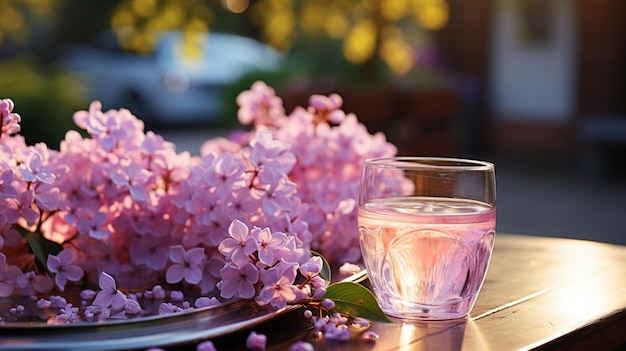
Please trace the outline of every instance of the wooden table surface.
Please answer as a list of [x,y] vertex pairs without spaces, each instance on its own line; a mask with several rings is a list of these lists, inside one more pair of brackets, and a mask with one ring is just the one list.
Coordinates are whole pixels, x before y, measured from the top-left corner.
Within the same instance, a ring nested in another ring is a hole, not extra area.
[[[374,323],[371,329],[381,336],[376,343],[368,343],[356,338],[348,342],[338,342],[315,340],[311,331],[298,337],[312,343],[317,350],[497,350],[555,349],[610,350],[626,346],[626,247],[592,242],[566,239],[498,234],[490,267],[484,284],[476,304],[469,317],[461,320],[408,323]],[[288,349],[294,339],[289,339],[279,343],[270,344],[268,348],[277,350]]]
[[[275,318],[239,331],[227,334],[214,340],[218,350],[245,350],[245,340],[252,330],[268,336],[268,350],[287,350],[296,340],[307,340],[319,351],[384,350],[405,351],[412,350],[495,350],[499,351],[536,349],[543,350],[626,350],[626,246],[621,246],[566,239],[498,234],[489,270],[476,304],[469,317],[450,321],[374,323],[370,329],[380,336],[375,343],[368,343],[356,337],[348,342],[330,341],[316,339],[309,320],[303,317],[303,308],[295,307],[279,314]],[[0,330],[0,350],[13,347],[23,351],[31,344],[21,345],[31,340],[77,341],[62,333],[58,336],[43,338],[38,334],[32,337],[27,329],[18,335],[10,335],[11,330]],[[189,326],[194,321],[186,319],[164,335],[192,335],[202,324]],[[155,337],[154,333],[131,340],[158,343],[164,336]],[[195,350],[195,342],[171,350]],[[114,325],[111,335],[125,335],[131,332],[118,333]],[[156,323],[153,329],[162,330],[161,324]],[[75,335],[83,338],[89,335],[90,328],[86,334]],[[89,343],[97,350],[97,344]]]

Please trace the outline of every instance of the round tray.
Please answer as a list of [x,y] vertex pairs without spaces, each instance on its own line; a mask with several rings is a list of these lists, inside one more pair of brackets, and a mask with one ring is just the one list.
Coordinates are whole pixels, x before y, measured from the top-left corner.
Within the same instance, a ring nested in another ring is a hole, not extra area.
[[298,308],[297,305],[278,310],[269,306],[262,307],[249,300],[237,300],[216,306],[201,308],[165,315],[144,317],[135,319],[100,322],[84,322],[56,325],[20,323],[6,323],[0,327],[0,343],[2,350],[115,350],[144,349],[154,346],[165,347],[179,346],[216,338],[247,329],[272,319],[284,313]]
[[[66,324],[47,324],[43,323],[7,322],[0,324],[0,350],[26,350],[30,351],[45,350],[61,350],[65,351],[80,350],[92,351],[107,350],[144,350],[150,347],[175,348],[184,348],[206,340],[248,337],[237,332],[243,333],[252,328],[257,328],[265,333],[277,333],[272,336],[274,340],[289,332],[305,332],[310,326],[302,317],[296,321],[292,318],[281,323],[265,323],[294,314],[301,315],[303,307],[299,305],[291,305],[279,310],[270,306],[260,306],[250,300],[234,300],[215,306],[194,309],[170,314],[146,316],[140,318],[119,320],[109,320],[102,322],[82,322]],[[341,280],[345,281],[362,282],[367,276],[365,270]]]

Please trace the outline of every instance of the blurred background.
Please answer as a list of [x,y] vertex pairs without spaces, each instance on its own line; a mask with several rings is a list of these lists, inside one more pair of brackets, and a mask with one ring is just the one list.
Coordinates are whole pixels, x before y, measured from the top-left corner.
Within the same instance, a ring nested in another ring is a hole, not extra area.
[[383,131],[403,155],[433,155],[481,158],[496,162],[498,194],[498,228],[500,232],[567,237],[626,245],[626,33],[626,2],[619,0],[291,0],[0,0],[0,97],[11,97],[23,119],[22,132],[28,143],[43,142],[56,149],[66,130],[74,128],[71,115],[94,99],[101,100],[105,109],[126,107],[145,121],[147,127],[177,144],[177,149],[198,153],[202,141],[237,128],[235,96],[260,78],[276,89],[288,109],[305,104],[311,93],[341,93],[345,111],[355,113],[371,132]]

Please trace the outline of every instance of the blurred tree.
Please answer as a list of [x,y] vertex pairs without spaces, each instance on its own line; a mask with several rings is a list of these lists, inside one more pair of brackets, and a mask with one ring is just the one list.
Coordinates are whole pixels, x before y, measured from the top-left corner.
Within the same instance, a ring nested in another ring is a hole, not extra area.
[[[227,28],[241,32],[242,26],[246,32],[252,24],[260,29],[259,37],[270,45],[285,52],[299,51],[323,69],[331,69],[338,64],[344,68],[344,63],[366,67],[368,72],[377,72],[381,62],[395,75],[401,76],[410,72],[420,60],[420,50],[431,45],[427,32],[440,29],[446,26],[449,15],[449,6],[446,0],[259,0],[252,3],[248,0],[127,0],[105,1],[55,0],[0,0],[0,45],[6,37],[18,42],[24,42],[31,38],[31,31],[26,23],[29,16],[48,18],[57,13],[62,18],[72,18],[72,21],[59,21],[56,39],[76,36],[89,31],[75,30],[93,24],[103,24],[102,18],[108,18],[110,27],[116,32],[123,48],[142,53],[150,52],[156,43],[158,32],[177,29],[189,34]],[[194,48],[193,36],[191,34],[186,49],[190,56],[199,53]],[[337,61],[336,57],[342,58],[346,62]]]
[[[359,73],[367,72],[374,76],[383,67],[398,77],[412,71],[420,61],[420,55],[431,46],[429,31],[441,29],[446,26],[449,14],[449,7],[446,0],[259,0],[252,3],[247,0],[122,0],[111,15],[111,26],[116,32],[124,49],[148,53],[155,45],[158,31],[180,29],[189,34],[208,31],[213,28],[223,29],[229,23],[236,23],[238,32],[252,25],[260,29],[258,37],[270,45],[285,52],[301,53],[299,58],[309,62],[317,70],[340,72],[351,72],[345,66],[355,66]],[[188,54],[194,54],[193,41],[189,40]]]
[[286,0],[259,0],[249,9],[251,20],[262,28],[262,38],[271,45],[287,51],[298,46],[298,42],[324,42],[324,38],[339,42],[342,55],[349,64],[356,65],[364,65],[371,68],[380,59],[396,75],[404,75],[411,71],[419,60],[418,48],[430,44],[426,31],[442,29],[447,24],[449,8],[446,0],[312,0],[308,1]]
[[67,130],[75,128],[72,118],[74,111],[88,109],[88,102],[81,99],[80,84],[53,66],[41,67],[34,56],[22,56],[5,62],[0,67],[0,98],[11,98],[15,104],[15,112],[19,113],[22,118],[20,134],[24,136],[29,145],[40,142],[45,142],[49,147],[57,149]]
[[19,43],[24,43],[31,39],[33,34],[31,27],[28,24],[30,17],[35,17],[39,21],[49,19],[55,12],[62,3],[62,1],[56,0],[0,0],[0,46],[4,41],[9,40]]

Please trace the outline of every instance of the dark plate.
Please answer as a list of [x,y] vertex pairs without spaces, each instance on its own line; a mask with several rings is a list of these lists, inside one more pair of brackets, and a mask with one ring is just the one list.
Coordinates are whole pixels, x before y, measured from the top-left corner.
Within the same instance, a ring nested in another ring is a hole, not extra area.
[[[260,325],[288,313],[297,311],[301,306],[296,305],[278,309],[268,306],[260,306],[249,300],[236,300],[215,306],[195,309],[164,315],[156,315],[133,319],[117,320],[108,320],[104,322],[84,322],[65,324],[25,323],[6,323],[0,326],[0,350],[62,350],[66,351],[77,350],[117,350],[146,349],[153,346],[164,347],[174,347],[193,344],[206,340],[225,337]],[[343,280],[361,282],[366,276],[364,271]]]

